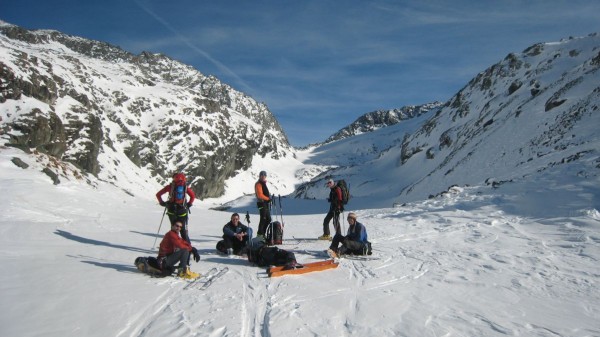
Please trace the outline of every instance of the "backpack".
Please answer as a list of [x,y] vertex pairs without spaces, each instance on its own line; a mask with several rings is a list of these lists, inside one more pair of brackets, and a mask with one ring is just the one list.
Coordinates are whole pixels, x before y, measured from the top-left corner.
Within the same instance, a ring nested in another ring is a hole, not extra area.
[[282,244],[283,234],[283,225],[278,221],[274,221],[276,222],[273,222],[267,226],[266,233],[265,237],[269,246]]
[[171,185],[171,190],[170,201],[176,204],[182,205],[185,204],[186,200],[187,184],[185,175],[182,173],[178,173],[173,176],[173,181]]
[[139,271],[148,274],[152,276],[167,276],[160,268],[159,263],[157,258],[149,256],[147,257],[137,257],[134,263]]
[[223,253],[223,254],[227,254],[227,249],[225,245],[225,241],[223,240],[221,240],[217,242],[216,247],[217,251]]
[[254,263],[261,267],[268,266],[283,266],[292,263],[296,263],[295,253],[275,247],[262,246],[260,249],[256,250],[254,254],[252,254],[253,258],[251,260],[249,254],[249,261]]
[[349,189],[345,181],[346,180],[340,179],[337,183],[337,188],[338,186],[341,190],[342,194],[342,204],[345,205],[346,205],[351,197],[350,194]]

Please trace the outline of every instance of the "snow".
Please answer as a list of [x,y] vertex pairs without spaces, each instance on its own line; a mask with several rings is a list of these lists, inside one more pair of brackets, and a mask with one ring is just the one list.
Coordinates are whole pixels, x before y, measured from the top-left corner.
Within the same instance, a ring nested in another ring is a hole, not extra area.
[[[228,212],[210,211],[211,200],[196,202],[191,212],[190,229],[193,245],[199,249],[202,259],[191,268],[200,274],[214,267],[228,266],[230,271],[204,291],[174,278],[152,278],[137,271],[132,262],[139,256],[154,256],[153,242],[169,229],[165,218],[160,229],[162,211],[149,188],[145,196],[132,196],[116,186],[87,177],[91,185],[75,178],[68,169],[62,171],[59,186],[41,172],[45,160],[4,146],[0,148],[1,262],[5,270],[0,277],[0,334],[8,336],[392,336],[600,336],[600,269],[600,226],[599,177],[577,175],[579,163],[563,165],[559,169],[494,188],[490,186],[454,187],[438,198],[413,202],[392,208],[357,209],[353,199],[345,212],[356,210],[360,222],[366,225],[376,258],[368,261],[344,259],[336,270],[270,279],[263,270],[240,258],[230,258],[215,254],[214,248],[232,211],[251,214],[251,227],[257,227],[258,215],[250,196],[236,200]],[[282,197],[282,213],[277,207],[277,217],[286,223],[283,248],[294,252],[300,263],[323,259],[328,242],[295,240],[320,236],[327,205],[325,199],[304,200]],[[10,161],[16,156],[31,166],[22,170]]]
[[[130,139],[104,148],[97,159],[102,166],[98,177],[80,175],[78,168],[35,152],[29,154],[0,144],[0,262],[5,270],[0,277],[0,335],[5,336],[499,336],[600,336],[600,268],[600,178],[598,154],[597,70],[588,64],[571,68],[597,54],[598,37],[546,45],[543,55],[523,57],[532,65],[521,68],[515,78],[563,89],[558,97],[568,99],[564,105],[544,112],[544,103],[553,97],[554,90],[547,90],[532,98],[527,86],[505,97],[511,78],[499,78],[492,88],[499,94],[490,99],[487,92],[466,87],[463,95],[474,113],[453,121],[458,112],[447,105],[435,120],[436,111],[384,128],[304,150],[281,148],[278,156],[254,156],[251,167],[226,181],[226,193],[220,198],[196,201],[191,213],[190,234],[203,259],[191,269],[202,274],[214,267],[228,266],[230,271],[205,291],[173,278],[152,278],[137,271],[133,264],[136,257],[157,255],[154,244],[170,229],[154,196],[161,186],[147,168],[139,168],[122,153]],[[372,260],[343,259],[336,270],[270,279],[263,270],[242,259],[218,256],[214,249],[232,212],[250,213],[252,228],[259,222],[252,188],[261,170],[267,170],[270,192],[281,196],[282,205],[274,210],[274,216],[286,224],[283,248],[294,252],[300,263],[324,259],[328,242],[294,238],[315,238],[322,234],[322,222],[327,210],[325,178],[347,179],[353,196],[345,212],[354,211],[367,229],[375,253]],[[159,121],[175,118],[175,105],[166,104],[180,95],[189,107],[200,90],[179,93],[171,85],[142,86],[132,74],[120,75],[109,62],[83,58],[85,74],[96,83],[72,82],[77,92],[92,92],[101,88],[113,99],[113,90],[128,89],[125,105],[138,105],[140,112],[128,112],[107,99],[100,102],[110,116],[102,116],[113,140],[123,132],[118,124],[140,120],[130,128],[137,133],[152,130]],[[1,106],[0,117],[7,124],[34,107],[48,115],[51,106],[24,96],[18,101],[8,100]],[[246,127],[246,138],[252,138],[258,125],[230,109],[230,123]],[[63,57],[53,63],[54,72],[67,78],[76,64]],[[59,98],[54,113],[74,115],[69,108],[82,104],[71,98]],[[404,136],[410,136],[408,146],[423,149],[399,165]],[[447,131],[465,149],[435,146]],[[244,97],[234,101],[256,115],[267,111]],[[209,127],[221,123],[217,115],[205,115],[196,125]],[[213,140],[202,133],[185,138],[185,143]],[[14,50],[7,47],[0,50],[11,69]],[[589,107],[578,119],[564,114],[581,106]],[[59,174],[59,185],[41,171],[46,167]],[[44,48],[26,45],[25,49],[42,59]],[[51,49],[66,57],[74,53],[57,44]],[[426,133],[420,131],[427,121],[436,121],[438,126]],[[180,141],[178,137],[159,142],[161,148]],[[301,184],[308,187],[300,192],[304,199],[291,198]],[[12,162],[15,157],[30,165],[23,170]],[[145,113],[142,108],[150,104],[161,108]],[[426,159],[428,148],[435,152],[435,159]],[[35,69],[47,75],[43,62]],[[509,69],[507,60],[498,70]],[[488,127],[478,125],[494,119]],[[10,45],[1,36],[0,45]]]

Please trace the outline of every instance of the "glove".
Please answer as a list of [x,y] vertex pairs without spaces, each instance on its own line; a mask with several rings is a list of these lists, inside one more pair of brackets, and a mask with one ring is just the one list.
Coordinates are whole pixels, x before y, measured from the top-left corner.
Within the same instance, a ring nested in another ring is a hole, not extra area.
[[166,206],[166,202],[164,201],[160,201],[160,206],[165,207]]
[[331,202],[331,198],[327,198],[327,202]]
[[193,205],[191,203],[187,203],[186,205],[188,209],[192,207]]
[[195,262],[199,262],[200,258],[200,256],[196,248],[193,247],[192,250],[192,252],[194,259]]

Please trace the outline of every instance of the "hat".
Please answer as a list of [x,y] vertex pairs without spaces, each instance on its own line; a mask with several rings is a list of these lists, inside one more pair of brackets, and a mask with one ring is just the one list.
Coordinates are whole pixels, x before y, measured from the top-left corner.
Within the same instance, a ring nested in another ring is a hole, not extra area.
[[350,212],[347,217],[347,218],[351,218],[355,220],[357,219],[357,217],[355,213],[354,212]]
[[259,176],[262,176],[260,177],[265,176],[266,177],[267,176],[267,172],[265,171],[260,171]]
[[332,184],[333,186],[334,182],[332,179],[329,179],[326,184],[326,186],[330,184]]
[[173,181],[180,182],[184,182],[186,181],[186,177],[184,173],[179,172],[174,174],[173,175]]

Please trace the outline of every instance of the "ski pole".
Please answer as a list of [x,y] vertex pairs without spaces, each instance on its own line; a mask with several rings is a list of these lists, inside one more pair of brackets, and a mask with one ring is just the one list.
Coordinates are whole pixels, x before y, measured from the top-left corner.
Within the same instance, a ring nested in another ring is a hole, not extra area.
[[271,197],[269,209],[270,214],[270,218],[271,218],[269,222],[270,234],[269,242],[271,245],[274,244],[274,239],[273,222],[272,215],[273,207],[275,207],[275,217],[277,220],[277,212],[275,200],[275,196],[274,193]]
[[283,212],[282,207],[281,198],[280,194],[278,195],[279,205],[280,214],[281,220],[281,224],[283,228],[284,225]]
[[[246,220],[248,225],[249,232],[251,232],[253,231],[250,224],[251,221],[250,220],[249,212],[247,210],[245,217]],[[248,243],[251,243],[251,240],[252,238],[250,234],[252,233],[247,233],[248,235]]]
[[161,229],[165,214],[166,214],[167,207],[165,207],[164,210],[159,226],[158,230],[157,231],[157,235],[155,236],[155,240],[153,245],[151,249],[152,251],[155,247],[157,239],[160,234],[160,229]]
[[[249,234],[248,236],[248,240],[246,246],[248,255],[250,260],[252,260],[252,256],[253,244],[252,238]],[[248,224],[248,227],[251,231],[250,218],[249,211],[247,211],[245,217],[246,220]]]

